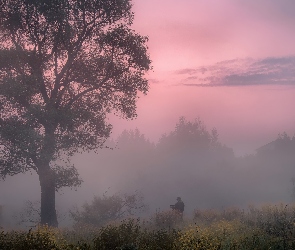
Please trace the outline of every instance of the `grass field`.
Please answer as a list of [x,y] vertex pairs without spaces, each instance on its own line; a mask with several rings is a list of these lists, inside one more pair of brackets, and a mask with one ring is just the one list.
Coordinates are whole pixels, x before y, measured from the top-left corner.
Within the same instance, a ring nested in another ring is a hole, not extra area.
[[57,229],[41,226],[31,230],[25,231],[2,231],[0,234],[0,250],[23,250],[34,249],[55,250],[86,249],[109,250],[115,249],[122,250],[162,250],[225,249],[231,250],[236,249],[254,249],[258,250],[263,249],[295,249],[295,205],[288,205],[280,204],[278,205],[266,205],[259,208],[249,207],[246,211],[235,208],[229,208],[222,211],[208,210],[195,210],[193,219],[189,220],[183,220],[171,211],[164,211],[156,214],[148,220],[131,218],[123,220],[119,222],[113,222],[103,227],[97,228],[87,225],[78,225],[71,229]]

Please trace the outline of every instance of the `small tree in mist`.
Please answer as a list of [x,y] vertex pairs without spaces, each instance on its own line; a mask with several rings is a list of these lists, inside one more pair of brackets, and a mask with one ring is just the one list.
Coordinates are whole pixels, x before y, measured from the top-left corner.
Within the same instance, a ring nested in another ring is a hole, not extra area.
[[150,151],[154,149],[154,144],[149,141],[145,136],[145,135],[140,133],[139,129],[136,128],[135,130],[124,130],[119,136],[118,135],[117,142],[119,149],[133,150],[131,151],[138,150]]
[[181,147],[186,148],[192,147],[196,148],[197,146],[201,148],[208,148],[213,147],[218,145],[218,135],[216,129],[213,129],[211,133],[207,130],[203,122],[199,119],[197,119],[192,122],[186,120],[185,117],[180,117],[178,122],[175,127],[175,130],[168,134],[164,134],[161,138],[159,144],[161,146],[171,147],[171,148],[175,147],[179,150]]
[[95,195],[91,203],[85,203],[80,210],[77,208],[74,210],[70,211],[70,215],[74,221],[76,226],[88,225],[92,226],[97,227],[101,226],[111,221],[114,221],[122,218],[126,216],[131,216],[135,214],[144,210],[145,206],[143,202],[143,197],[137,193],[131,194],[116,194],[109,196],[105,193],[102,197],[96,196]]
[[185,117],[180,117],[178,122],[175,127],[175,130],[169,133],[170,134],[165,134],[161,137],[157,146],[159,152],[164,153],[166,152],[171,153],[175,153],[182,154],[185,152],[189,154],[194,153],[194,155],[198,155],[205,156],[204,153],[218,154],[229,158],[234,157],[233,150],[223,145],[219,142],[218,133],[215,128],[210,131],[209,132],[205,125],[200,119],[196,119],[192,122],[185,119]]
[[111,125],[106,122],[106,115],[111,112],[118,114],[125,118],[131,119],[136,116],[136,102],[138,91],[145,93],[148,91],[148,84],[143,74],[151,68],[146,45],[147,39],[129,28],[133,20],[131,0],[81,0],[77,1],[67,0],[41,1],[37,0],[0,0],[0,7],[0,171],[0,176],[4,178],[8,175],[13,175],[29,171],[36,171],[39,176],[41,191],[41,223],[53,226],[58,225],[55,207],[55,191],[64,186],[76,187],[82,183],[74,166],[70,164],[69,159],[75,152],[94,150],[101,147],[110,134]]
[[286,132],[279,134],[276,140],[270,142],[262,146],[256,150],[257,152],[257,156],[262,157],[263,159],[264,156],[274,158],[271,160],[279,158],[280,160],[283,159],[290,158],[295,159],[294,155],[295,147],[295,137],[293,136],[294,137],[289,136]]

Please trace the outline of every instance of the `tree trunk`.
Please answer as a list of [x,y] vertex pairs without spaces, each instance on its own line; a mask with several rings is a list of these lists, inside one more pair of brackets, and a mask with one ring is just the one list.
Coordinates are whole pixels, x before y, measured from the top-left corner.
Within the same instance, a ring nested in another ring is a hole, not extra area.
[[55,172],[51,169],[49,164],[53,157],[55,146],[55,138],[54,133],[55,129],[53,125],[49,124],[45,128],[44,146],[40,154],[39,161],[35,162],[38,169],[38,172],[41,189],[41,225],[47,225],[53,227],[58,227],[57,215],[55,208]]
[[58,227],[57,214],[56,215],[55,204],[55,177],[54,172],[50,169],[49,165],[47,166],[38,170],[41,189],[41,224],[43,225],[47,225],[53,227]]

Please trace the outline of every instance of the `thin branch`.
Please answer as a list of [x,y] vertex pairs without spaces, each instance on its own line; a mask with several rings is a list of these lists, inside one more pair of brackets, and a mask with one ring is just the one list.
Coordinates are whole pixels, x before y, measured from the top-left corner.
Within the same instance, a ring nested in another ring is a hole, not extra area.
[[[63,78],[65,73],[68,72],[69,69],[72,64],[74,56],[69,50],[68,53],[68,58],[66,63],[58,74],[56,69],[56,77],[54,87],[51,93],[51,98],[49,99],[53,100],[56,99],[58,92],[59,88],[64,85],[60,84],[61,79]],[[56,58],[56,62],[57,64],[57,60]],[[68,76],[68,73],[67,74]]]

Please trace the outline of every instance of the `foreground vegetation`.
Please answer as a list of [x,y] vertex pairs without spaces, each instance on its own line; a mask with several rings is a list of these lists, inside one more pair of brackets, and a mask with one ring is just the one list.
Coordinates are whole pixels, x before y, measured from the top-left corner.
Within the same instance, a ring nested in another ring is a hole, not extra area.
[[270,205],[259,208],[251,207],[245,211],[237,208],[227,209],[223,211],[207,210],[196,210],[192,220],[182,220],[171,211],[166,211],[158,213],[148,220],[140,219],[128,219],[117,222],[113,222],[99,228],[85,224],[73,229],[56,229],[44,226],[26,231],[2,231],[0,234],[0,249],[6,250],[37,249],[51,250],[68,249],[94,249],[107,250],[111,249],[130,250],[157,250],[162,249],[169,250],[180,249],[178,250],[197,249],[295,249],[295,206],[281,204],[276,206]]

